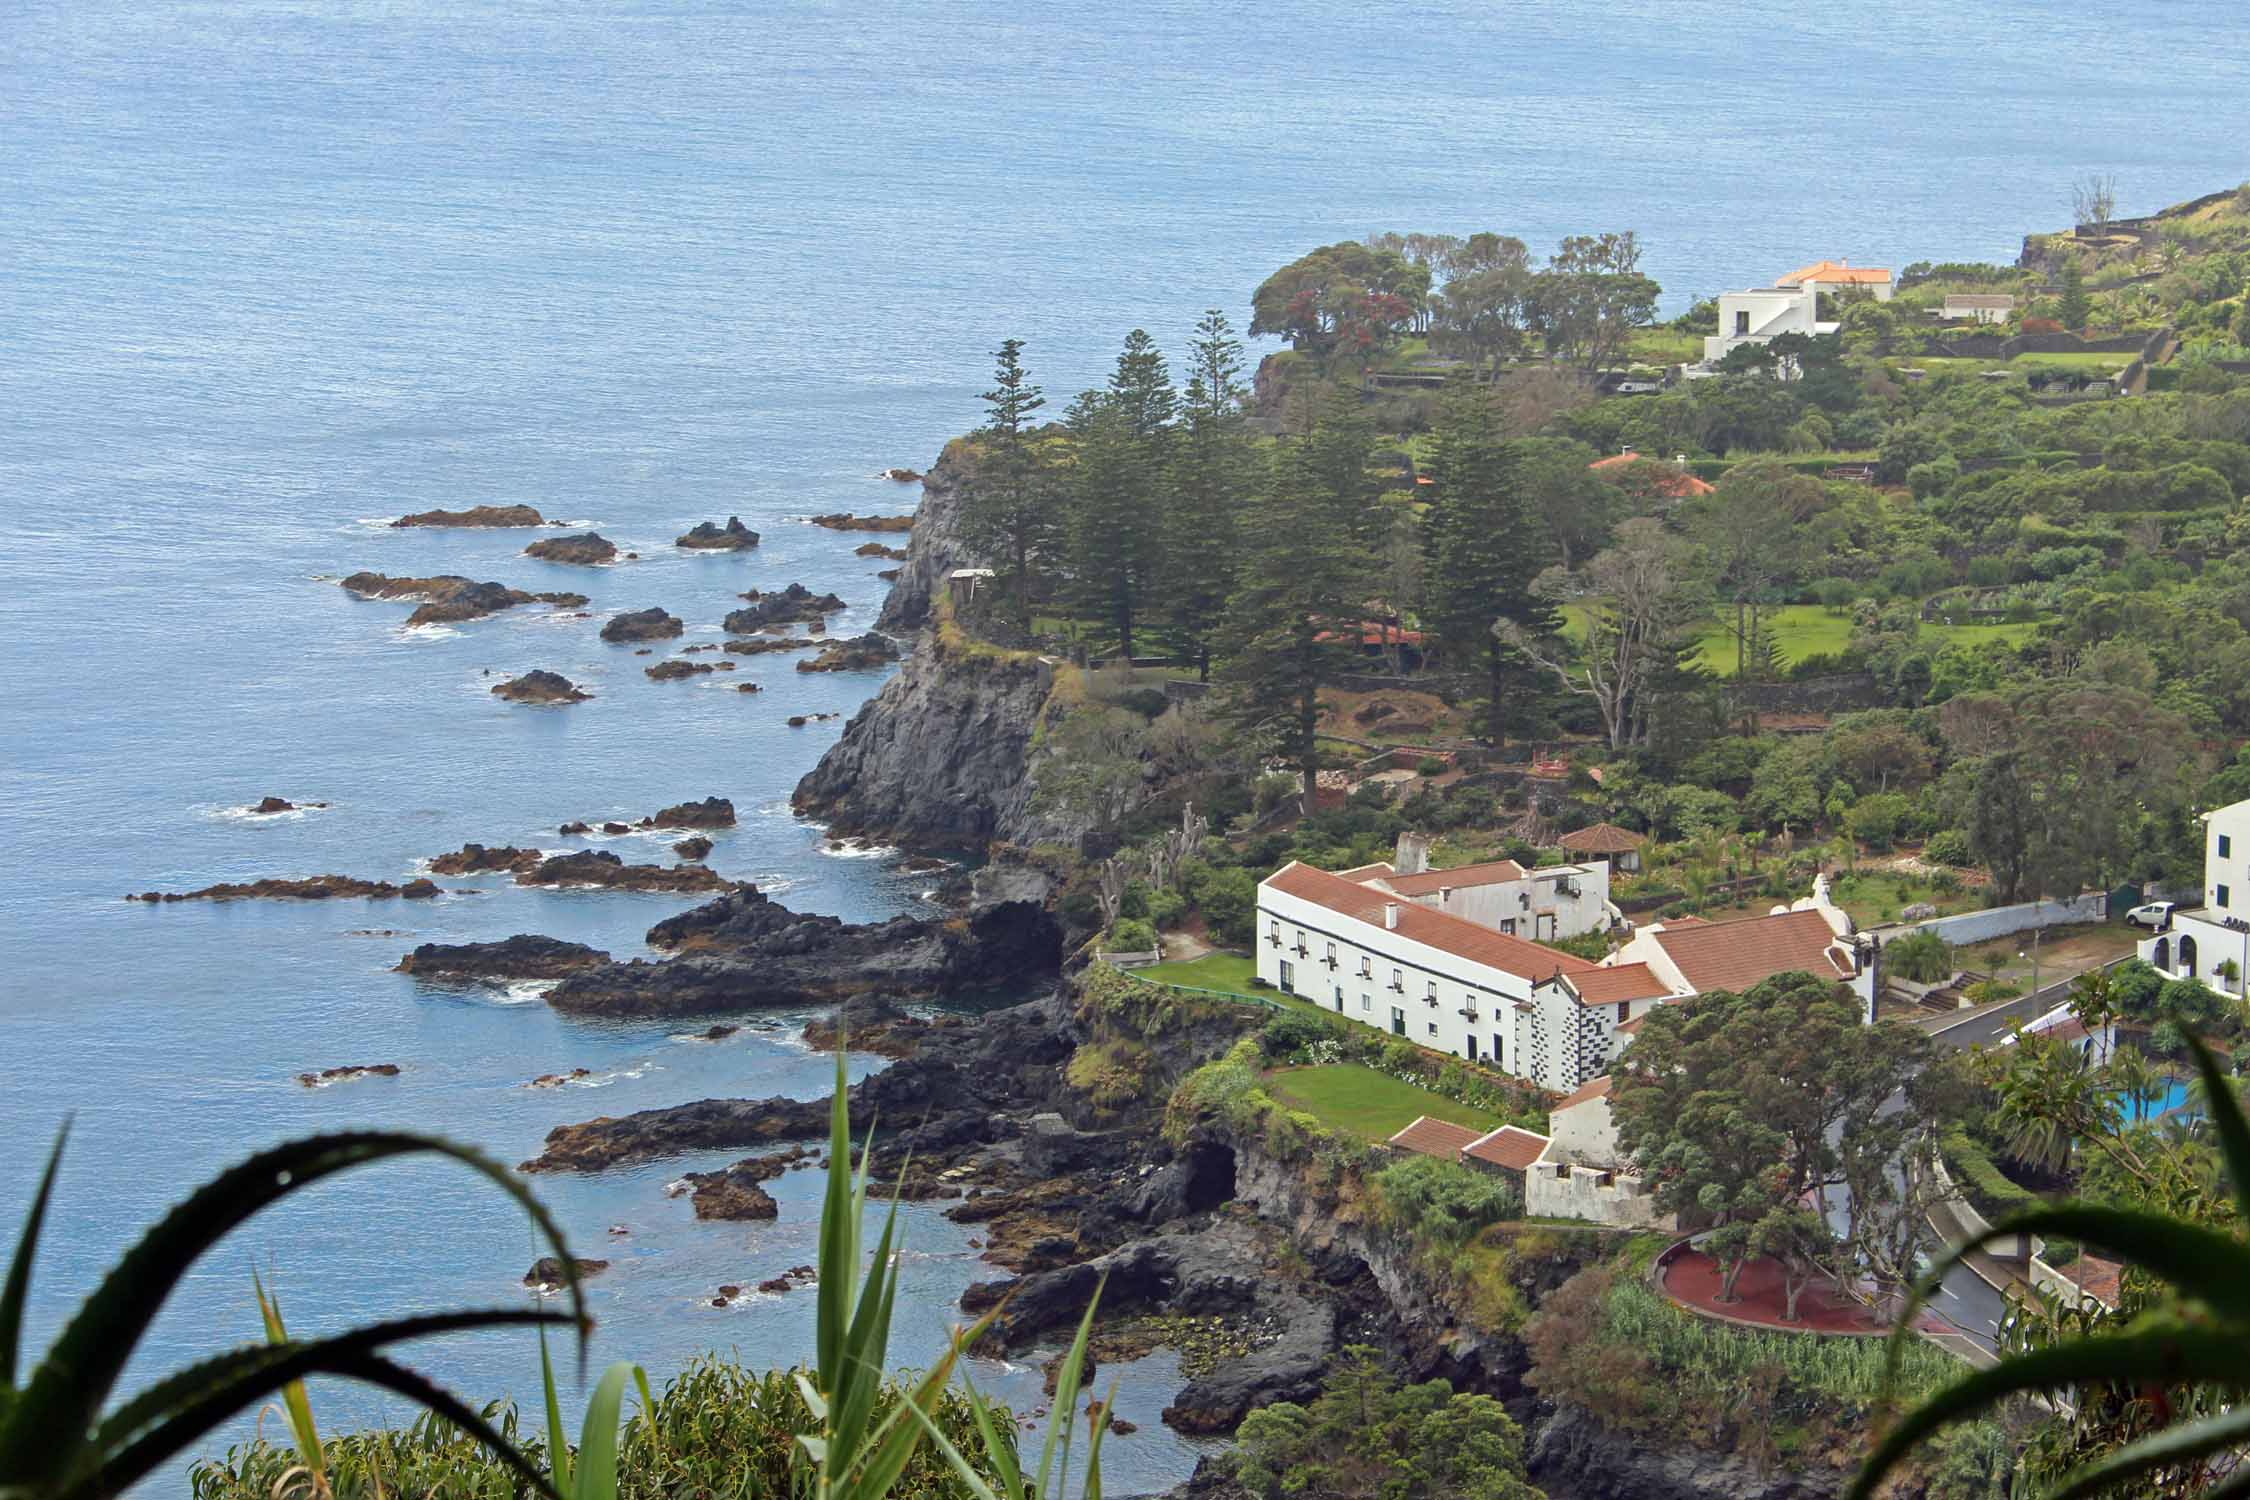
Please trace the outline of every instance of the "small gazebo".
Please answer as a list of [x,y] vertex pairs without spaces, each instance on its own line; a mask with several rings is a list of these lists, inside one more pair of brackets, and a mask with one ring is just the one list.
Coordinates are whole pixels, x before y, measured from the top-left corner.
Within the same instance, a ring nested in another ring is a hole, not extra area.
[[1565,835],[1558,841],[1562,848],[1578,856],[1603,860],[1623,872],[1636,872],[1640,865],[1640,849],[1645,841],[1644,837],[1607,822],[1601,822]]

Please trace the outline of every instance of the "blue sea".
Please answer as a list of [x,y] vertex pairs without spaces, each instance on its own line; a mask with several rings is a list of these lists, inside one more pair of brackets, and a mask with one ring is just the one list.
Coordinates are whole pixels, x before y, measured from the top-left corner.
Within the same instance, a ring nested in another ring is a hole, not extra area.
[[[662,604],[708,641],[739,591],[801,581],[850,600],[840,631],[873,621],[883,565],[805,515],[909,507],[882,467],[926,464],[977,417],[994,345],[1016,335],[1057,410],[1139,325],[1176,350],[1206,306],[1247,322],[1249,292],[1270,268],[1314,245],[1383,229],[1505,230],[1543,249],[1564,233],[1637,229],[1668,306],[1817,260],[2012,259],[2023,232],[2064,223],[2075,174],[2111,170],[2137,212],[2250,177],[2250,28],[2233,0],[2138,5],[1606,3],[997,6],[616,0],[7,0],[0,13],[0,1245],[61,1119],[76,1119],[29,1317],[39,1347],[145,1220],[247,1149],[308,1130],[367,1124],[442,1131],[517,1161],[556,1123],[715,1095],[818,1094],[833,1064],[797,1044],[801,1016],[763,1017],[721,1044],[683,1040],[687,1026],[559,1019],[531,994],[433,989],[389,970],[414,943],[545,932],[629,953],[688,898],[524,891],[487,877],[436,903],[127,905],[125,892],[327,871],[400,880],[464,840],[564,847],[556,826],[723,794],[742,811],[711,862],[798,907],[860,920],[923,908],[928,882],[791,818],[787,792],[842,727],[785,717],[854,709],[877,679],[802,675],[773,655],[707,679],[657,684],[594,630],[608,611]],[[514,1299],[535,1247],[514,1211],[458,1170],[404,1165],[340,1179],[236,1233],[178,1291],[135,1363],[140,1377],[254,1334],[253,1267],[305,1333],[396,1310]],[[660,1379],[700,1349],[783,1363],[807,1354],[811,1308],[802,1295],[710,1308],[710,1292],[808,1259],[812,1181],[786,1178],[776,1224],[697,1224],[662,1185],[725,1154],[536,1183],[584,1251],[616,1262],[594,1283],[597,1359],[638,1358]],[[333,580],[355,570],[449,572],[593,595],[591,620],[532,607],[457,627],[409,633],[404,605],[354,601]],[[641,559],[591,571],[523,559],[524,533],[390,530],[402,511],[510,501],[597,528]],[[926,1360],[980,1265],[964,1231],[915,1206],[898,1358]],[[1127,1373],[1112,1489],[1166,1486],[1195,1456],[1155,1420],[1178,1381],[1163,1355]],[[534,1347],[497,1335],[425,1348],[420,1363],[477,1398],[536,1392]],[[563,711],[504,706],[486,688],[530,666],[562,670],[597,696]],[[733,515],[765,534],[749,555],[689,557],[667,545],[688,524]],[[399,1413],[398,1403],[321,1390],[328,1426]],[[401,1075],[307,1091],[299,1071],[379,1061]],[[239,812],[267,793],[328,807],[268,820]],[[978,1375],[1030,1406],[1025,1376],[985,1364]],[[528,1079],[583,1066],[581,1084],[540,1091]],[[631,835],[610,848],[665,859],[664,842]]]

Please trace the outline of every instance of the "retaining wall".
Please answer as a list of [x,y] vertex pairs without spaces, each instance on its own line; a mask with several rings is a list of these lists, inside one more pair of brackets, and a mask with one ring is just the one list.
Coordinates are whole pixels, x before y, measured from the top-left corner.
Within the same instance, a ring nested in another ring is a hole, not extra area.
[[[2044,900],[1929,919],[1898,930],[1934,931],[1949,944],[1969,944],[2047,927],[2106,920],[2108,900],[2107,892],[2088,892],[2072,898]],[[1887,941],[1894,934],[1887,928],[1883,935]]]

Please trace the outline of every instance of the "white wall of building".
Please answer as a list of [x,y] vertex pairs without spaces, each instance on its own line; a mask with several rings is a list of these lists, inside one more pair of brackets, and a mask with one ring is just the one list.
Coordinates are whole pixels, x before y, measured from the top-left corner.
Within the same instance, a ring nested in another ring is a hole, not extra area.
[[1507,933],[1541,942],[1606,930],[1610,924],[1608,865],[1596,862],[1587,865],[1555,866],[1528,872],[1524,880],[1455,887],[1413,898],[1417,903]]
[[1575,1219],[1598,1224],[1626,1227],[1670,1227],[1670,1215],[1660,1215],[1640,1179],[1620,1171],[1551,1161],[1545,1155],[1527,1170],[1525,1181],[1526,1214]]
[[1549,1155],[1589,1163],[1613,1163],[1619,1159],[1617,1135],[1609,1098],[1606,1094],[1550,1111],[1548,1118],[1550,1139]]
[[1754,288],[1722,293],[1719,298],[1719,333],[1705,338],[1704,360],[1717,361],[1735,348],[1747,344],[1761,344],[1781,334],[1795,332],[1810,336],[1816,332],[1817,288],[1810,286]]

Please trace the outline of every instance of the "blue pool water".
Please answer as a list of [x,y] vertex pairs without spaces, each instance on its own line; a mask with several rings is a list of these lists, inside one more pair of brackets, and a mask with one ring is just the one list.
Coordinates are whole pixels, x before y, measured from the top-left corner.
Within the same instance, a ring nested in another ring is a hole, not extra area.
[[[558,823],[726,794],[745,814],[713,860],[804,907],[862,919],[915,908],[921,883],[876,858],[840,858],[786,812],[787,790],[840,728],[782,719],[855,707],[874,678],[800,676],[783,657],[744,662],[765,693],[643,679],[640,659],[538,609],[425,635],[402,632],[403,606],[352,602],[331,581],[348,571],[455,572],[593,594],[595,612],[662,603],[708,639],[737,591],[800,580],[851,600],[847,630],[873,619],[882,565],[794,517],[910,504],[874,471],[926,463],[975,416],[995,343],[1019,335],[1058,410],[1138,323],[1175,349],[1207,305],[1235,313],[1267,269],[1311,246],[1382,228],[1505,229],[1543,247],[1566,232],[1635,227],[1671,305],[1816,259],[2010,258],[2023,231],[2059,223],[2076,172],[2111,169],[2135,211],[2248,177],[2244,18],[2231,0],[2107,11],[2032,1],[1854,7],[1636,0],[1607,4],[976,7],[680,0],[15,0],[0,9],[0,1072],[0,1241],[60,1117],[78,1120],[29,1329],[41,1343],[135,1229],[195,1179],[258,1143],[348,1123],[441,1129],[516,1161],[556,1122],[719,1094],[816,1093],[827,1075],[779,1016],[714,1046],[658,1024],[561,1020],[537,1003],[424,988],[388,970],[413,942],[543,931],[629,953],[675,898],[520,891],[490,879],[443,903],[128,907],[125,891],[322,870],[397,879],[463,840],[551,842]],[[338,1182],[238,1234],[173,1300],[137,1365],[142,1375],[252,1333],[248,1271],[267,1267],[298,1327],[509,1295],[533,1250],[519,1220],[457,1173],[408,1166]],[[777,1224],[697,1225],[661,1183],[724,1155],[538,1184],[575,1236],[620,1263],[596,1285],[599,1358],[638,1357],[661,1376],[700,1348],[786,1362],[808,1347],[802,1299],[710,1309],[708,1292],[806,1259],[810,1183],[787,1178]],[[522,560],[520,535],[390,531],[379,522],[409,509],[512,500],[593,523],[643,559],[592,574]],[[960,1230],[915,1207],[900,1358],[926,1358],[977,1263]],[[1120,1405],[1142,1431],[1110,1448],[1120,1490],[1174,1481],[1194,1455],[1154,1420],[1175,1382],[1161,1359],[1130,1379]],[[536,1364],[522,1338],[463,1338],[425,1352],[427,1367],[478,1396],[528,1391]],[[502,707],[484,675],[536,666],[586,680],[598,697],[561,713]],[[733,513],[767,535],[749,557],[681,557],[664,544],[688,523]],[[382,1060],[401,1077],[307,1092],[299,1070]],[[270,792],[330,808],[257,822],[230,811]],[[531,1076],[584,1066],[585,1087],[530,1091]],[[322,1392],[331,1421],[392,1408]]]

